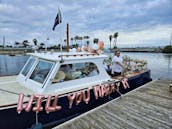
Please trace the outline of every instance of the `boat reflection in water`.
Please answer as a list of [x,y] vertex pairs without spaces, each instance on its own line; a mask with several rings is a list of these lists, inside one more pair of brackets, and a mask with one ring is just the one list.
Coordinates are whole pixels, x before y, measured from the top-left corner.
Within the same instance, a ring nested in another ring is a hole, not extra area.
[[[112,77],[108,74],[104,68],[104,60],[108,58],[105,54],[100,54],[81,52],[64,52],[62,53],[36,53],[30,54],[30,57],[26,63],[17,77],[17,82],[13,81],[3,83],[2,82],[0,86],[2,93],[0,101],[0,128],[9,129],[22,129],[31,127],[38,120],[44,127],[56,125],[68,120],[100,105],[107,102],[148,82],[152,80],[150,76],[150,70],[144,65],[131,70],[131,68],[129,72],[125,72],[124,76]],[[128,68],[128,70],[131,63],[129,60]]]

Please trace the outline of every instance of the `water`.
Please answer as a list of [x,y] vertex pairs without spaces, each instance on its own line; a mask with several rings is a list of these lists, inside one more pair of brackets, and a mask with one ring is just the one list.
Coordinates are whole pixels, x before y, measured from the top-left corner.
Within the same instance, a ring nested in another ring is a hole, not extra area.
[[168,79],[172,80],[172,54],[156,53],[151,53],[135,52],[121,52],[122,57],[123,55],[127,55],[135,59],[143,60],[147,60],[148,64],[148,68],[152,70],[151,71],[152,79]]
[[18,74],[26,62],[29,56],[23,55],[10,56],[8,55],[0,55],[0,76],[14,75]]
[[[148,64],[148,68],[152,69],[151,70],[152,78],[155,79],[168,79],[172,80],[172,54],[154,53],[148,53],[130,52],[121,52],[121,55],[127,55],[135,59],[146,60],[147,60]],[[20,55],[14,56],[4,55],[0,55],[0,76],[9,75],[14,75],[18,74],[27,60],[28,58],[28,56]]]

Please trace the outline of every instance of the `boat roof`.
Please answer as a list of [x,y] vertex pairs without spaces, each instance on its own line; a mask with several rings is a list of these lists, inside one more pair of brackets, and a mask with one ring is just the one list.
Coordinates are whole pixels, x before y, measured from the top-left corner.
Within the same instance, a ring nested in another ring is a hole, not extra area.
[[38,58],[46,59],[47,60],[60,61],[61,59],[70,60],[86,59],[91,59],[95,58],[93,59],[97,58],[102,59],[108,58],[108,56],[104,54],[91,53],[85,52],[40,52],[42,53],[38,52],[40,53],[34,52],[36,53],[29,53],[27,54]]

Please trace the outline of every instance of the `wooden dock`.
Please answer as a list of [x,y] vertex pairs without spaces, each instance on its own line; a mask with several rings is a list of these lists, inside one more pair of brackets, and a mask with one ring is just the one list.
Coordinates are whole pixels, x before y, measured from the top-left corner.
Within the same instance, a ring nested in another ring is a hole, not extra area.
[[149,83],[126,94],[121,97],[111,101],[105,104],[75,118],[58,126],[53,128],[54,129],[172,129],[172,92],[169,91],[169,84],[172,83],[172,80],[157,80]]

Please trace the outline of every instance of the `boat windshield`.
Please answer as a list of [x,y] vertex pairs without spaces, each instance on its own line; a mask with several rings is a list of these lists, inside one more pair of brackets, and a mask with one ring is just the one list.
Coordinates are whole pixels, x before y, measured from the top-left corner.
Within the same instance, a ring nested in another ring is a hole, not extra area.
[[35,59],[34,58],[30,58],[28,62],[25,66],[25,67],[22,72],[23,75],[26,76],[28,72],[29,72],[35,61]]
[[54,63],[52,62],[40,60],[39,63],[38,63],[30,77],[30,79],[34,80],[35,81],[40,83],[44,83],[44,82],[48,75]]

